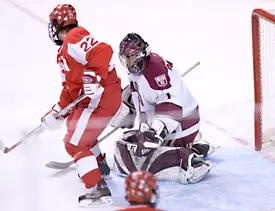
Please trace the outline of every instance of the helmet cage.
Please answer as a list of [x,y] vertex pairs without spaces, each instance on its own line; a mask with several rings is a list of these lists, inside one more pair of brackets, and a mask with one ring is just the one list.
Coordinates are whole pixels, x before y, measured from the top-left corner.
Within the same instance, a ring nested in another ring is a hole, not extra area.
[[63,41],[59,39],[58,34],[61,31],[63,23],[62,25],[58,25],[57,21],[55,20],[51,21],[48,25],[48,29],[49,37],[54,43],[55,44],[59,46],[61,46],[63,43]]
[[142,72],[144,68],[146,59],[145,60],[146,55],[142,52],[138,52],[134,53],[133,51],[133,54],[124,55],[120,55],[120,61],[122,65],[128,68],[129,72],[134,74]]
[[130,33],[124,38],[120,44],[120,49],[119,56],[121,64],[126,67],[129,71],[131,73],[135,74],[139,74],[143,72],[147,59],[148,53],[149,55],[150,49],[148,43],[143,40],[138,34],[134,33]]

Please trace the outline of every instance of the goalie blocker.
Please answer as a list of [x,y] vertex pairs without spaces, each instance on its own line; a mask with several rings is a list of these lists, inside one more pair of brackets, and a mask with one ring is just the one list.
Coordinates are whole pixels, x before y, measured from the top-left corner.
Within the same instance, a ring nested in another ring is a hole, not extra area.
[[182,147],[173,147],[161,146],[157,148],[148,148],[144,147],[144,142],[157,142],[160,140],[154,140],[155,138],[146,137],[146,135],[139,130],[130,130],[125,132],[117,142],[116,141],[114,157],[114,169],[116,173],[122,176],[127,176],[132,172],[138,170],[144,170],[152,173],[156,176],[158,180],[162,180],[177,181],[183,184],[196,183],[202,180],[209,172],[214,165],[212,162],[203,160],[203,156],[196,155],[191,149]]

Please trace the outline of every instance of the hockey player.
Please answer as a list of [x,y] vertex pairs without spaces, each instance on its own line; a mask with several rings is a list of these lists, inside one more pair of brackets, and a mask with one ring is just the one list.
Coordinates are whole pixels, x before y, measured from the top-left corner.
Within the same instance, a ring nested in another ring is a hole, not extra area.
[[[127,175],[134,170],[145,170],[155,174],[160,179],[179,181],[184,184],[193,183],[197,183],[207,175],[213,165],[210,161],[204,161],[203,158],[210,154],[212,149],[209,144],[200,139],[199,127],[200,121],[198,103],[183,82],[181,76],[172,63],[165,60],[157,54],[150,52],[148,43],[143,40],[137,33],[130,33],[121,41],[119,55],[121,63],[128,69],[129,73],[130,85],[123,92],[123,101],[131,110],[122,127],[131,128],[135,125],[140,125],[139,129],[130,130],[125,132],[119,141],[117,141],[115,151],[115,170],[122,175]],[[136,124],[133,123],[136,118]],[[134,117],[136,112],[137,118]]]
[[129,74],[130,84],[123,92],[123,101],[133,112],[129,116],[123,127],[130,128],[134,125],[135,112],[140,122],[144,121],[144,115],[147,119],[151,129],[155,132],[157,136],[161,137],[165,141],[160,143],[162,145],[180,147],[189,147],[197,153],[205,157],[213,152],[213,148],[201,138],[199,131],[200,125],[200,119],[198,103],[184,83],[180,74],[172,63],[163,59],[162,57],[155,53],[150,52],[149,44],[143,40],[141,36],[135,33],[129,33],[121,42],[119,48],[119,57],[121,62],[128,70]]
[[155,208],[157,204],[159,196],[158,194],[158,190],[156,177],[152,174],[148,172],[144,171],[134,171],[128,176],[127,177],[125,181],[125,190],[126,194],[125,197],[126,199],[130,204],[132,206],[122,209],[116,211],[162,211],[160,210]]
[[[51,130],[59,129],[66,117],[67,132],[64,138],[66,151],[73,157],[80,177],[85,185],[87,190],[85,194],[79,197],[79,201],[81,205],[95,205],[111,202],[111,194],[102,176],[110,174],[110,169],[106,162],[105,155],[102,154],[99,147],[97,138],[106,127],[111,118],[118,110],[122,101],[121,92],[121,82],[111,61],[113,54],[111,46],[97,39],[92,34],[82,27],[78,25],[77,17],[75,8],[69,4],[57,5],[49,16],[50,21],[48,29],[50,38],[56,45],[60,46],[57,56],[57,62],[60,67],[63,89],[60,95],[60,99],[42,119],[42,123],[46,129]],[[70,114],[58,119],[55,118],[55,114],[73,101],[82,94],[86,94],[87,98],[80,102]]]

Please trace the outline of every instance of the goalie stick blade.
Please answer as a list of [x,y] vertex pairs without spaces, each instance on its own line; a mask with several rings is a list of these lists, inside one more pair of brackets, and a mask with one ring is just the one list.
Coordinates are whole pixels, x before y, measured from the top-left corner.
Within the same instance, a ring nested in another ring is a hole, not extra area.
[[44,165],[47,167],[53,169],[65,169],[70,167],[74,162],[73,159],[72,161],[61,163],[63,162],[59,162],[51,161],[48,163]]

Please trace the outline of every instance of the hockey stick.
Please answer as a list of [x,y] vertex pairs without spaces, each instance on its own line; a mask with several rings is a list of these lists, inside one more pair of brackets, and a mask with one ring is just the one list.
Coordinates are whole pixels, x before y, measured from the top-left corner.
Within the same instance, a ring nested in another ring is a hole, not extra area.
[[[74,162],[72,159],[71,161],[65,162],[61,162],[51,161],[45,165],[46,167],[54,169],[65,169],[71,166]],[[198,61],[183,73],[180,75],[183,77],[193,70],[194,69],[201,63]],[[110,135],[120,128],[119,126],[115,128],[99,140],[99,144],[100,143]]]
[[183,73],[180,75],[183,77],[193,70],[194,69],[199,65],[200,65],[200,62],[199,61],[197,62]]
[[[41,123],[40,125],[28,133],[24,136],[16,143],[10,147],[9,148],[5,145],[1,139],[0,140],[0,150],[5,153],[8,153],[14,149],[18,146],[20,145],[31,137],[35,135],[38,135],[45,131],[45,129]],[[57,118],[62,116],[66,114],[79,102],[85,98],[86,98],[86,95],[81,95],[81,96],[77,98],[77,99],[57,113],[56,116]]]
[[[71,166],[74,162],[74,160],[70,160],[72,161],[64,162],[60,162],[50,161],[49,163],[45,164],[46,167],[54,169],[65,169]],[[99,143],[100,143],[112,134],[118,130],[121,127],[117,126],[108,133],[101,138],[98,142]]]

